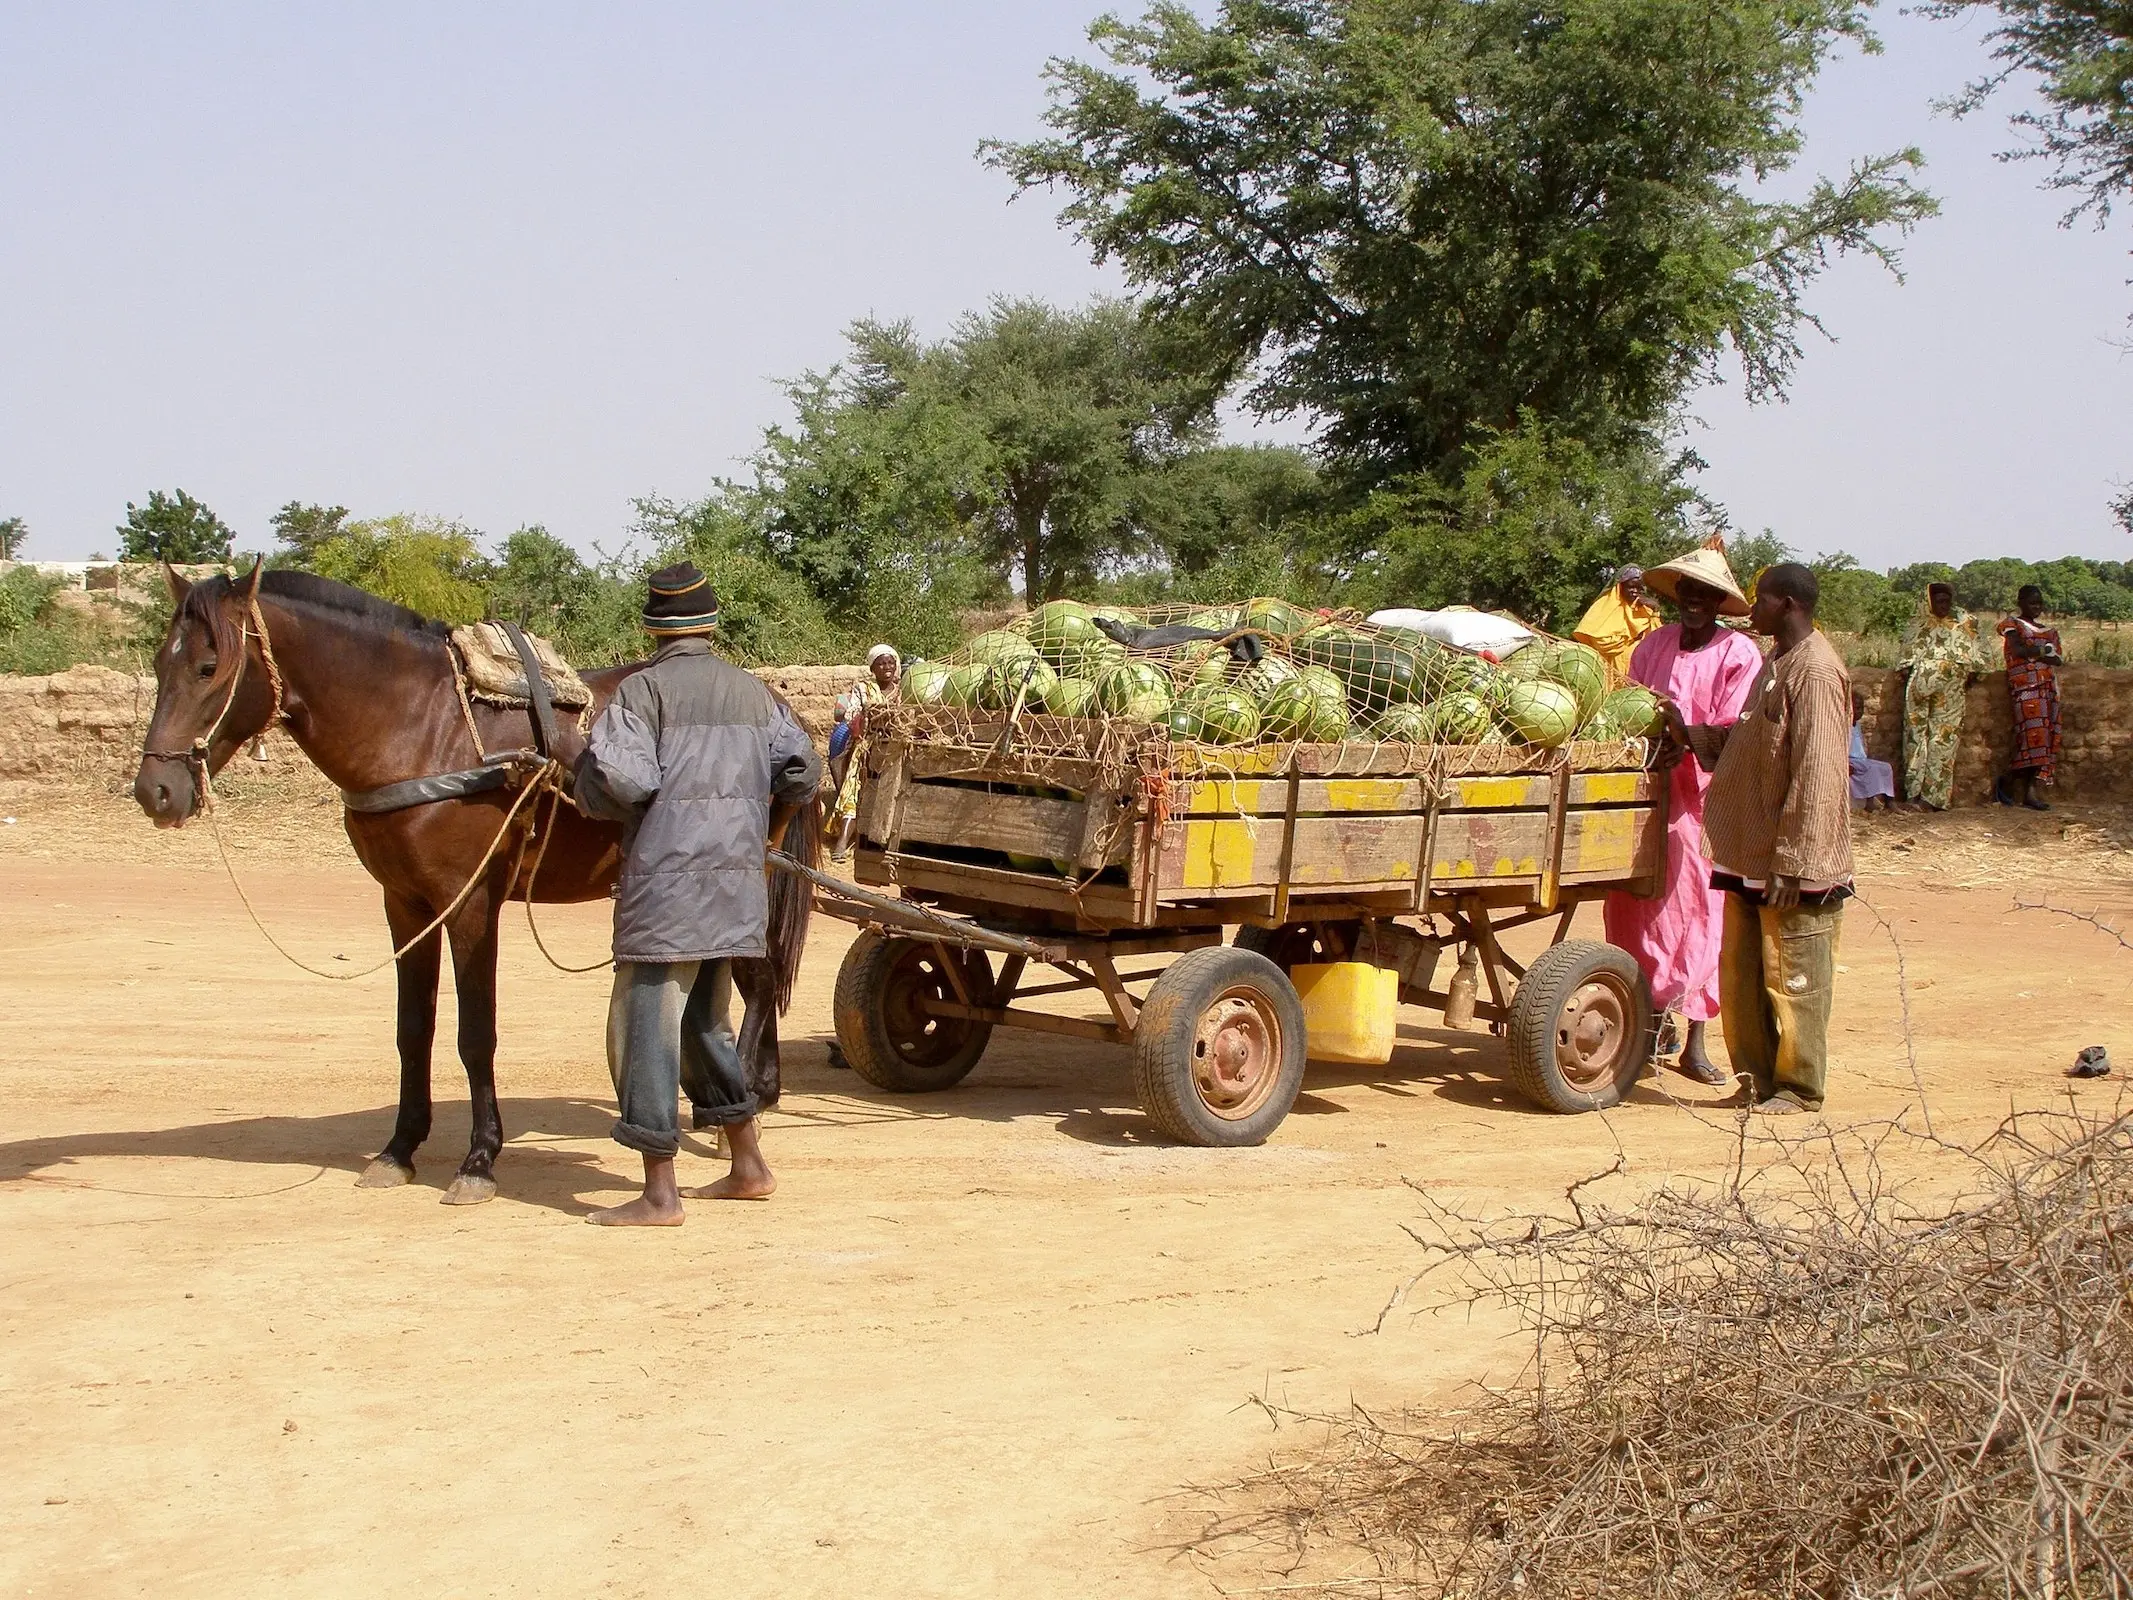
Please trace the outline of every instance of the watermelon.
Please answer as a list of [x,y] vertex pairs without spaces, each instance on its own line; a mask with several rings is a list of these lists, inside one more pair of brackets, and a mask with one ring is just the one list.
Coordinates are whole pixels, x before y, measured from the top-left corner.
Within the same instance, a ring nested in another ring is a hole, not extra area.
[[1236,685],[1262,706],[1276,688],[1299,677],[1304,670],[1286,657],[1269,653],[1243,671],[1236,681]]
[[1431,742],[1451,744],[1474,744],[1486,741],[1495,730],[1488,703],[1472,691],[1460,690],[1440,697],[1428,707]]
[[1057,666],[1067,654],[1089,641],[1101,637],[1090,618],[1089,609],[1078,602],[1067,600],[1056,600],[1045,603],[1027,619],[1026,635],[1033,647],[1052,665]]
[[[1261,731],[1269,737],[1322,743],[1339,741],[1348,735],[1348,721],[1345,698],[1331,674],[1322,669],[1308,669],[1294,679],[1276,686],[1261,708]],[[1329,693],[1325,680],[1331,679],[1334,687]]]
[[1107,669],[1096,682],[1097,700],[1104,713],[1134,721],[1149,722],[1160,720],[1169,710],[1172,700],[1171,684],[1161,670],[1147,661],[1123,661]]
[[1423,652],[1418,658],[1421,679],[1433,696],[1462,691],[1483,693],[1496,674],[1493,668],[1479,657],[1461,650],[1440,646],[1436,650]]
[[1193,719],[1197,730],[1185,736],[1218,745],[1249,743],[1259,735],[1260,711],[1248,696],[1233,688],[1216,686],[1198,689],[1187,695],[1177,708]]
[[1050,695],[1058,689],[1059,675],[1040,656],[1008,663],[999,669],[1002,685],[1003,705],[1012,707],[1017,696],[1023,694],[1026,680],[1025,708],[1033,709],[1048,705]]
[[1389,707],[1370,728],[1370,737],[1377,741],[1414,744],[1433,743],[1434,716],[1431,708],[1412,703]]
[[953,669],[945,662],[922,660],[913,663],[903,670],[900,689],[901,697],[909,703],[930,705],[941,702],[944,686]]
[[1035,658],[1038,652],[1029,640],[1007,629],[996,629],[976,636],[965,645],[963,653],[967,661],[1001,668]]
[[1238,670],[1234,659],[1225,647],[1211,640],[1181,647],[1177,654],[1180,662],[1191,664],[1190,682],[1195,686],[1224,686],[1234,678]]
[[1241,621],[1242,626],[1283,638],[1302,633],[1314,625],[1316,620],[1312,615],[1281,599],[1273,597],[1255,597],[1244,605]]
[[1581,720],[1588,719],[1599,709],[1607,694],[1608,674],[1605,662],[1597,651],[1582,643],[1570,642],[1557,646],[1548,664],[1548,676],[1572,690],[1577,700]]
[[1570,688],[1548,679],[1515,680],[1504,693],[1502,709],[1504,721],[1524,742],[1544,748],[1559,746],[1570,738],[1579,721],[1577,697]]
[[1651,690],[1641,685],[1633,684],[1613,691],[1602,703],[1599,714],[1614,724],[1624,737],[1643,737],[1653,732],[1659,720],[1659,699]]
[[1127,656],[1126,647],[1098,632],[1092,637],[1062,651],[1056,665],[1062,675],[1078,677],[1094,682],[1110,667],[1124,661]]
[[1429,687],[1422,679],[1416,651],[1330,624],[1314,627],[1293,642],[1293,652],[1298,659],[1333,671],[1343,683],[1348,701],[1360,711],[1375,714],[1390,705],[1425,699]]
[[1045,698],[1045,710],[1052,714],[1067,717],[1084,718],[1094,716],[1097,712],[1095,686],[1085,679],[1073,677],[1060,677]]
[[1184,624],[1191,627],[1211,630],[1226,634],[1235,631],[1238,625],[1237,612],[1228,608],[1203,608],[1192,611],[1182,619]]
[[1041,873],[1051,869],[1051,864],[1046,858],[1010,851],[1005,853],[1010,864],[1015,870],[1027,873]]
[[1000,682],[998,671],[986,663],[973,661],[952,667],[943,683],[939,696],[939,704],[965,709],[981,709],[997,707]]

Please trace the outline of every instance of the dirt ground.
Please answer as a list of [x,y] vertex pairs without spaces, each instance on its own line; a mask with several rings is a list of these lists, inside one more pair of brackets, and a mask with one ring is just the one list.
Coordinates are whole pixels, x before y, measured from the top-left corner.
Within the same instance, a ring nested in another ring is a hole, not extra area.
[[[578,1219],[631,1189],[634,1158],[606,1137],[612,1109],[598,1043],[605,979],[552,974],[515,920],[505,943],[502,1198],[473,1210],[436,1204],[465,1140],[464,1078],[439,1055],[440,1119],[413,1188],[358,1192],[351,1179],[388,1133],[393,1092],[390,976],[330,985],[282,964],[245,920],[204,831],[157,835],[112,794],[9,804],[0,829],[0,1103],[0,1592],[9,1595],[1001,1595],[1204,1596],[1280,1586],[1265,1559],[1192,1550],[1218,1486],[1293,1448],[1253,1396],[1305,1409],[1437,1403],[1519,1359],[1482,1323],[1382,1308],[1417,1264],[1415,1184],[1473,1207],[1542,1205],[1625,1150],[1632,1184],[1715,1170],[1734,1130],[1648,1082],[1610,1116],[1548,1117],[1508,1096],[1497,1040],[1407,1024],[1391,1068],[1314,1067],[1296,1112],[1264,1149],[1210,1153],[1155,1144],[1134,1105],[1122,1050],[1006,1033],[967,1085],[936,1097],[892,1099],[826,1067],[831,987],[847,930],[821,922],[788,1027],[787,1100],[766,1125],[784,1187],[767,1206],[697,1205],[679,1232],[608,1233]],[[2101,1040],[2122,1058],[2133,957],[2089,924],[2014,907],[2018,896],[2133,922],[2133,857],[2125,814],[2071,809],[2042,818],[1987,811],[1862,829],[1862,890],[1842,955],[1833,1116],[1888,1118],[1926,1094],[1943,1131],[1982,1131],[2013,1107],[2116,1094],[2060,1076],[2078,1048]],[[226,807],[246,883],[278,934],[308,958],[364,964],[386,950],[376,894],[341,844],[331,807],[281,797]],[[544,914],[543,929],[565,960],[603,952],[605,904]],[[1877,913],[1903,942],[1919,1084],[1903,1047],[1897,952]],[[702,1151],[684,1158],[684,1182],[714,1174]]]

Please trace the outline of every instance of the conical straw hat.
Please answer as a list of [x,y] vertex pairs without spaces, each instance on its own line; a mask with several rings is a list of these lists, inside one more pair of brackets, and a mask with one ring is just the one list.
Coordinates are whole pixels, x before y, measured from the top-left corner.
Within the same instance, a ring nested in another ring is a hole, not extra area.
[[1711,549],[1697,549],[1666,563],[1647,569],[1644,576],[1645,585],[1670,600],[1678,601],[1676,586],[1680,578],[1690,578],[1720,592],[1724,597],[1717,608],[1722,615],[1741,617],[1749,615],[1751,606],[1734,577],[1723,555]]

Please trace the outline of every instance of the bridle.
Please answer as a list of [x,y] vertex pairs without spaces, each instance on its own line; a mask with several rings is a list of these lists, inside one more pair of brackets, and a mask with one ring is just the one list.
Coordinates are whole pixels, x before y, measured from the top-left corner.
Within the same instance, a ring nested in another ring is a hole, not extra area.
[[194,789],[190,816],[198,815],[211,801],[211,776],[208,766],[209,752],[230,714],[243,680],[255,627],[271,694],[271,712],[261,731],[276,727],[286,718],[284,685],[258,598],[258,575],[256,571],[246,595],[246,615],[241,619],[237,662],[221,709],[204,734],[194,739],[189,749],[181,752],[143,748],[144,758],[183,763],[193,775]]

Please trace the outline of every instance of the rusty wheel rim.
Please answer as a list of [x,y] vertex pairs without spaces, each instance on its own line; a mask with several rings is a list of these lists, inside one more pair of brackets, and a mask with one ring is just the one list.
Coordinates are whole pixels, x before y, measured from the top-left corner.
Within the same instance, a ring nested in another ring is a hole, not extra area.
[[[928,1002],[957,1000],[955,987],[938,953],[928,946],[905,940],[890,969],[882,1000],[882,1021],[889,1040],[901,1059],[917,1067],[939,1066],[965,1047],[979,1025],[965,1018],[935,1015]],[[966,964],[965,983],[976,994],[986,987]]]
[[1209,1112],[1225,1120],[1244,1121],[1256,1113],[1270,1100],[1279,1077],[1282,1054],[1281,1024],[1265,996],[1248,986],[1226,990],[1201,1014],[1194,1038],[1193,1075],[1197,1095]]
[[1566,1082],[1582,1093],[1597,1093],[1615,1083],[1631,1045],[1632,1000],[1625,982],[1615,975],[1603,973],[1595,975],[1572,994],[1558,1015],[1556,1029],[1556,1062]]

